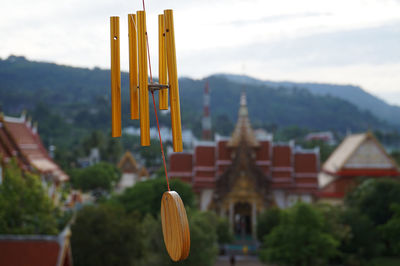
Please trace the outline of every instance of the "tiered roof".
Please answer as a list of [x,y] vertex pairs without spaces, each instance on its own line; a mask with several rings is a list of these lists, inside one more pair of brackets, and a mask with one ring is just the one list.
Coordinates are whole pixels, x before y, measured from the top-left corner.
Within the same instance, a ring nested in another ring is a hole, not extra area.
[[25,170],[32,171],[36,171],[42,174],[51,176],[56,183],[64,182],[68,180],[69,178],[52,159],[48,154],[37,132],[37,125],[32,127],[30,120],[26,120],[24,113],[21,117],[17,118],[0,115],[0,153],[3,161],[8,162],[10,159],[15,158],[20,167]]
[[169,173],[171,177],[179,178],[192,184],[193,188],[197,191],[205,189],[217,189],[221,195],[227,193],[236,179],[240,177],[240,171],[245,169],[260,193],[264,194],[267,189],[274,189],[289,190],[298,193],[314,193],[318,187],[317,176],[319,165],[318,150],[304,150],[295,148],[293,144],[272,142],[272,136],[264,133],[257,138],[249,119],[246,98],[244,92],[241,96],[238,119],[231,138],[216,136],[216,142],[202,142],[196,143],[193,153],[172,153],[169,158],[170,168]]
[[259,145],[258,141],[255,136],[248,116],[248,112],[246,94],[243,92],[240,99],[240,106],[238,115],[238,119],[233,133],[231,138],[228,143],[228,147],[238,147],[241,142],[246,142],[249,147],[258,147]]

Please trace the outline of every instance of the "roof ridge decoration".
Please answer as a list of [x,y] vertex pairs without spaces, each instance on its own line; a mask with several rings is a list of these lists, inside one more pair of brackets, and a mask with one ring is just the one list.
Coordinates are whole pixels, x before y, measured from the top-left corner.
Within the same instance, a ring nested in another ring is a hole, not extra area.
[[228,147],[238,147],[240,143],[244,142],[250,147],[257,147],[260,145],[257,139],[251,126],[250,119],[249,121],[248,113],[246,93],[243,91],[241,95],[240,102],[240,106],[238,114],[238,119],[233,133],[231,138],[228,143]]

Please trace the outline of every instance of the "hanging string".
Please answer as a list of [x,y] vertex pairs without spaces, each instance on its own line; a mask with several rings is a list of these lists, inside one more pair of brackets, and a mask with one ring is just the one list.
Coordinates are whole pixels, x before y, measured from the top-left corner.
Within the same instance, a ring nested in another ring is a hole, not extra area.
[[[155,91],[151,90],[152,97],[155,114],[156,118],[158,133],[160,142],[160,146],[162,155],[163,162],[165,174],[168,190],[169,191],[170,191],[169,180],[168,176],[166,163],[162,140],[161,136],[159,123],[156,105],[155,102],[154,92]],[[147,29],[146,30],[146,40],[148,55],[149,66],[150,78],[150,83],[153,83],[153,80],[151,66],[150,54],[148,38]],[[144,0],[142,0],[143,6],[143,11],[145,11],[145,4]]]
[[154,91],[151,91],[153,102],[154,109],[156,118],[157,125],[159,137],[161,150],[164,167],[166,180],[167,182],[168,191],[170,191],[169,180],[168,176],[166,163],[165,156],[164,152],[163,147],[160,130],[159,122],[157,112],[157,110],[154,97]]

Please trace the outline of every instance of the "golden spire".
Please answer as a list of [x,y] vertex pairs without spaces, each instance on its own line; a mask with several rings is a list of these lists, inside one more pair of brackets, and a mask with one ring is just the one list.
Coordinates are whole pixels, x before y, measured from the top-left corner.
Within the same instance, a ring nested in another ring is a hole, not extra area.
[[240,102],[240,106],[238,115],[238,119],[236,124],[235,129],[229,142],[228,141],[228,146],[233,147],[238,147],[239,143],[244,142],[251,147],[255,147],[260,146],[255,136],[248,117],[248,112],[246,94],[243,90],[241,95]]

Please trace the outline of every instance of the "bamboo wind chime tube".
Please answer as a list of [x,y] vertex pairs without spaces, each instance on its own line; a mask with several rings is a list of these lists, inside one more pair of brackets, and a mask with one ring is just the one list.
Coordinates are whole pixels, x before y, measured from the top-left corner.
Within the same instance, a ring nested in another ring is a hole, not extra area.
[[129,47],[129,67],[130,89],[130,103],[131,119],[139,119],[139,101],[138,78],[138,65],[137,42],[136,18],[136,14],[128,14],[128,25]]
[[148,72],[147,57],[146,26],[146,16],[145,11],[137,11],[137,27],[138,39],[139,79],[140,117],[141,146],[150,146],[150,134],[149,111],[149,106],[148,99],[149,95],[148,88]]
[[121,137],[121,88],[120,65],[120,56],[119,23],[119,17],[110,17],[110,29],[111,51],[111,91],[112,113],[112,137]]
[[[165,37],[164,16],[162,14],[158,16],[159,34],[159,84],[164,85],[168,85],[167,78],[167,63],[166,58]],[[168,91],[167,89],[163,89],[159,91],[159,109],[162,110],[168,110]]]
[[173,148],[174,152],[182,152],[183,148],[182,146],[181,121],[178,80],[176,59],[175,40],[174,34],[173,11],[171,10],[164,10],[165,29],[166,39],[166,51],[169,85],[170,95],[171,117],[172,132],[173,142]]

